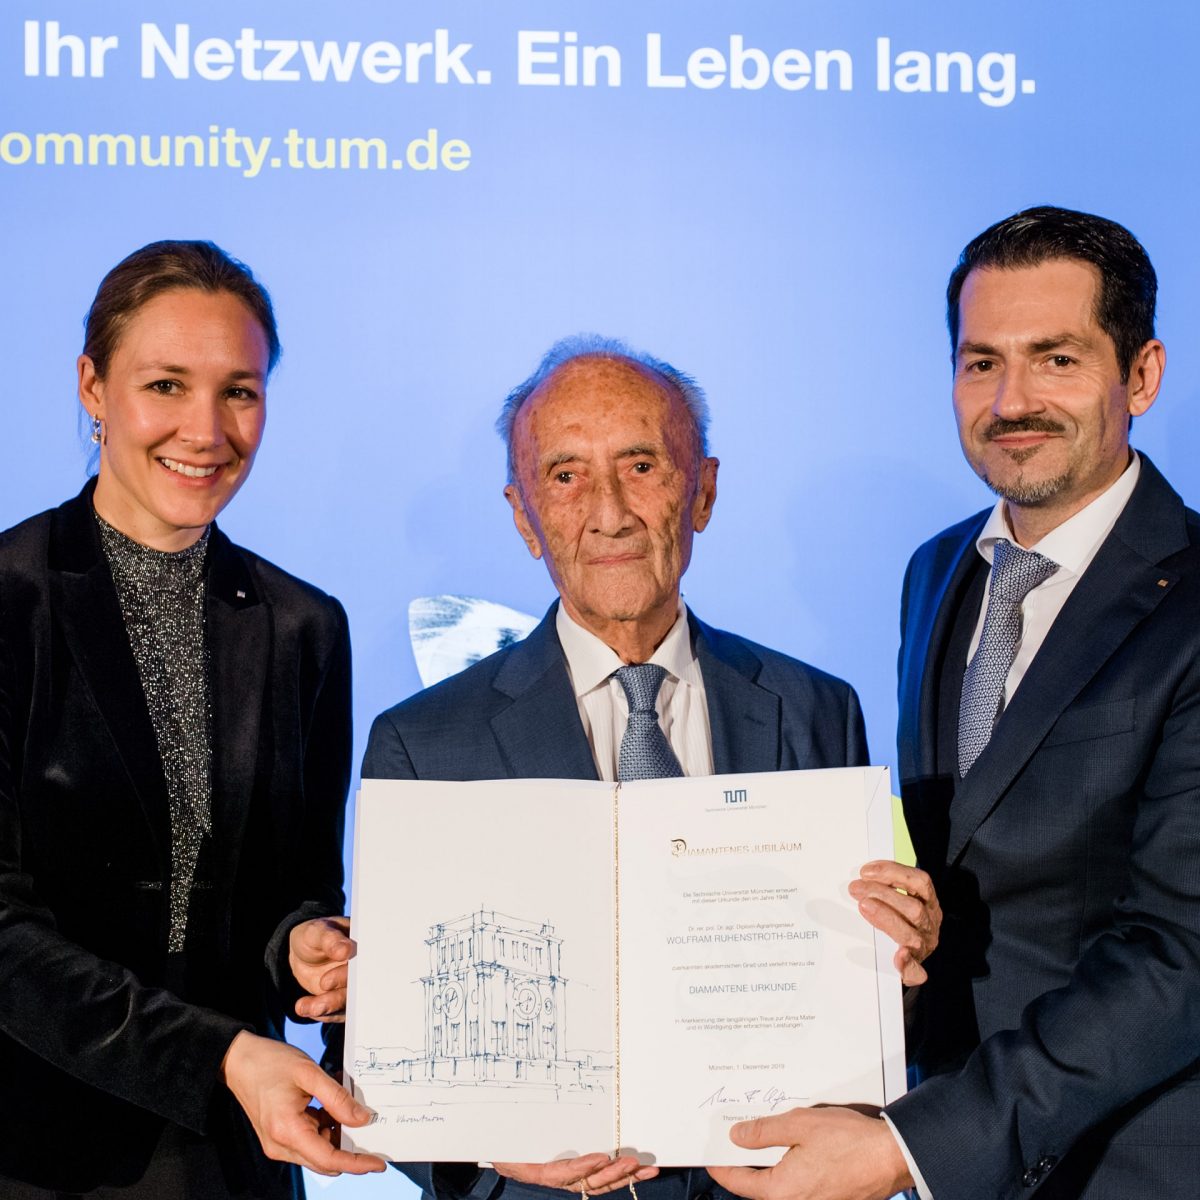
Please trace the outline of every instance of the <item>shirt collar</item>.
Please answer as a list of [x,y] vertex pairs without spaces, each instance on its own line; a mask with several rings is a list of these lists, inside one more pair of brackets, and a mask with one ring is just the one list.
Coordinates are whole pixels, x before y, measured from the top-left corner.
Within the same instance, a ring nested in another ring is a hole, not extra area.
[[[603,641],[574,621],[560,601],[556,615],[556,630],[567,661],[568,671],[576,698],[581,697],[607,681],[614,671],[624,665],[618,655]],[[677,619],[649,661],[664,667],[673,679],[689,683],[700,683],[699,666],[692,646],[686,608],[681,599]]]
[[[1140,457],[1134,451],[1131,462],[1122,474],[1108,489],[1073,516],[1046,535],[1032,549],[1059,565],[1060,570],[1072,575],[1081,574],[1091,560],[1099,546],[1111,531],[1133,492],[1140,474]],[[993,560],[995,542],[1001,538],[1014,540],[1005,513],[1005,502],[1001,499],[993,508],[976,542],[977,551],[990,565]]]

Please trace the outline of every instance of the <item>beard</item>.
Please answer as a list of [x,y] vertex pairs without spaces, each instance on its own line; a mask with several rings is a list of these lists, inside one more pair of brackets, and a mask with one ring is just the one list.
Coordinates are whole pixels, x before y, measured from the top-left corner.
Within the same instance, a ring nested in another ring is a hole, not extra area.
[[1002,498],[1016,505],[1028,507],[1035,507],[1051,500],[1069,488],[1073,480],[1072,472],[1068,471],[1048,479],[1034,479],[1026,480],[1020,473],[1015,479],[995,480],[985,472],[980,472],[980,477],[989,489]]
[[[1070,468],[1051,478],[1027,478],[1019,468],[1035,458],[1040,448],[1035,446],[1005,452],[1010,462],[1018,468],[1015,478],[995,479],[981,466],[977,468],[977,473],[990,490],[1007,501],[1022,506],[1036,506],[1050,501],[1070,486],[1073,480],[1073,472]],[[984,432],[985,442],[1001,436],[1032,432],[1057,434],[1065,432],[1063,425],[1045,418],[1033,416],[1016,420],[995,419]]]

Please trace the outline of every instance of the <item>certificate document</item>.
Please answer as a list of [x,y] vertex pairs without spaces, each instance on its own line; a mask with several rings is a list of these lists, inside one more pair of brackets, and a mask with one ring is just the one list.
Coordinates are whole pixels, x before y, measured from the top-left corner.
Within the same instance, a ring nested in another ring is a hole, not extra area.
[[345,1069],[347,1086],[378,1115],[370,1127],[342,1132],[347,1144],[398,1160],[541,1161],[616,1148],[664,1166],[777,1162],[781,1150],[745,1151],[728,1141],[728,1128],[736,1121],[815,1103],[886,1103],[905,1088],[899,979],[891,963],[895,946],[862,919],[846,887],[869,858],[892,858],[890,785],[886,768],[856,768],[643,781],[623,784],[546,780],[477,782],[364,781],[358,804],[352,920],[359,953],[351,965]]

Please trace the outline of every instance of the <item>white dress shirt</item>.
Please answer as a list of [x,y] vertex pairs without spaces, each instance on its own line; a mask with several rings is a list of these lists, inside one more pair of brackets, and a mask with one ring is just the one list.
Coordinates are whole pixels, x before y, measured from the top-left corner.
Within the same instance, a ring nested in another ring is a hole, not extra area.
[[[1140,475],[1140,459],[1135,453],[1127,469],[1108,489],[1080,511],[1044,536],[1035,546],[1027,547],[1058,564],[1058,570],[1027,594],[1021,606],[1021,633],[1015,657],[1006,680],[1004,702],[1007,706],[1067,599],[1112,529],[1131,496]],[[1006,515],[1005,502],[1001,499],[992,510],[976,542],[977,551],[991,566],[996,541],[1003,538],[1016,543]],[[979,644],[986,616],[988,597],[986,591],[967,656],[968,663]]]
[[[1070,594],[1108,536],[1131,496],[1140,475],[1140,458],[1135,452],[1127,469],[1105,492],[1041,539],[1036,545],[1029,548],[1058,564],[1058,570],[1027,594],[1021,606],[1021,634],[1014,660],[1006,679],[1004,701],[1007,707]],[[994,506],[976,542],[977,551],[991,566],[996,541],[1003,537],[1017,545],[1007,518],[1003,499]],[[921,1200],[934,1199],[903,1139],[884,1113],[912,1175]],[[969,663],[980,641],[987,610],[988,594],[986,590],[967,657]]]
[[[571,619],[560,602],[556,617],[556,630],[564,652],[581,719],[601,780],[615,781],[620,745],[628,719],[628,702],[623,688],[612,673],[625,664],[607,644]],[[668,672],[661,685],[656,706],[659,723],[686,776],[713,775],[711,735],[704,683],[692,645],[686,610],[681,601],[676,622],[648,661],[662,666]]]

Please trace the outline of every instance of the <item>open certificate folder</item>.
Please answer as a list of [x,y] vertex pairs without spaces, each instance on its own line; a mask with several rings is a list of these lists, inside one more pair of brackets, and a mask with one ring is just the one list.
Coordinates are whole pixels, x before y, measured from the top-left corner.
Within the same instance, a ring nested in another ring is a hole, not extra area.
[[900,987],[892,962],[895,946],[863,921],[846,889],[866,860],[892,857],[890,784],[886,768],[859,768],[656,780],[624,784],[547,780],[458,783],[365,780],[358,801],[352,918],[359,953],[351,965],[345,1074],[355,1096],[379,1114],[370,1127],[343,1130],[344,1143],[398,1160],[541,1161],[617,1148],[665,1166],[776,1162],[781,1150],[742,1151],[727,1139],[732,1122],[816,1103],[886,1103],[905,1089]]

